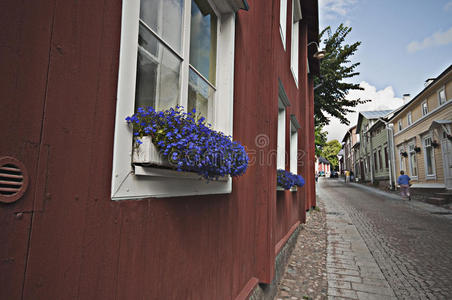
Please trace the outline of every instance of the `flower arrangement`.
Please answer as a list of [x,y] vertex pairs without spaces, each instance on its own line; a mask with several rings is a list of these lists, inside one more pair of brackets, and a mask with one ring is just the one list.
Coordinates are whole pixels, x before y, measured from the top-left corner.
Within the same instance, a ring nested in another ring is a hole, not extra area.
[[169,161],[170,165],[179,171],[184,171],[195,172],[208,180],[214,180],[224,176],[238,176],[244,174],[248,165],[248,156],[243,146],[222,133],[212,130],[210,124],[207,124],[204,117],[197,116],[195,110],[186,114],[181,106],[177,106],[164,111],[157,111],[151,107],[139,107],[134,115],[126,118],[127,123],[132,125],[133,129],[133,133],[137,147],[142,143],[140,140],[143,136],[151,136],[152,142],[157,148],[162,156]]
[[446,134],[447,140],[448,138],[451,142],[452,140],[452,134]]
[[408,153],[405,151],[400,153],[403,157],[408,157]]
[[301,187],[306,183],[301,175],[297,175],[285,170],[279,169],[277,171],[277,186],[281,187],[286,190],[287,190],[293,187],[293,186],[297,186]]
[[431,142],[431,146],[434,148],[438,148],[439,147],[439,143],[435,140]]
[[421,148],[419,147],[414,147],[414,151],[417,153],[420,153],[421,152]]

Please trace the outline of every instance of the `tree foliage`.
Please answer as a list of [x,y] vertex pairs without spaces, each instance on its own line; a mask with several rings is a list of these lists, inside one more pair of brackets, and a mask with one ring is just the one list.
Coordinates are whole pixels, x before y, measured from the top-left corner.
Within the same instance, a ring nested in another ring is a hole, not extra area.
[[327,142],[324,146],[322,150],[322,156],[326,158],[331,164],[332,168],[335,169],[338,167],[338,159],[337,155],[341,149],[342,147],[341,143],[337,140],[332,140]]
[[315,129],[315,152],[316,156],[321,156],[322,154],[322,150],[327,140],[327,134],[329,134],[325,131],[323,131],[323,127],[321,126],[316,126]]
[[349,125],[349,121],[346,117],[346,113],[353,112],[352,108],[359,104],[367,102],[369,100],[353,99],[345,99],[350,90],[363,90],[358,84],[346,82],[346,80],[360,74],[355,70],[360,63],[351,63],[350,58],[358,48],[361,42],[356,42],[350,45],[344,42],[352,28],[340,24],[333,34],[329,25],[320,33],[319,38],[324,44],[325,56],[320,63],[320,77],[314,79],[315,85],[315,101],[314,108],[316,125],[321,126],[327,125],[329,122],[328,114],[339,119],[341,123]]

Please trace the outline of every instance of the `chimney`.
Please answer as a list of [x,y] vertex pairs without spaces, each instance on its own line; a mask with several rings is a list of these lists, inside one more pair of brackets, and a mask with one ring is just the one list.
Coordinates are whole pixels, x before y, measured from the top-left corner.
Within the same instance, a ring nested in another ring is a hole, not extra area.
[[411,94],[403,94],[403,104],[405,105],[407,103],[411,100],[410,95]]
[[425,87],[426,87],[433,82],[436,78],[429,78],[425,81],[424,86]]

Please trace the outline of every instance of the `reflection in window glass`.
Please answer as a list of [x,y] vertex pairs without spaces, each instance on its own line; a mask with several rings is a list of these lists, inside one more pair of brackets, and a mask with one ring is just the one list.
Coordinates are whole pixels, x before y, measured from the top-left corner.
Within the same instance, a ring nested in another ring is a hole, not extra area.
[[215,85],[216,63],[217,39],[217,17],[209,5],[206,0],[192,0],[191,19],[190,44],[190,59],[189,61],[192,67],[193,67],[213,85]]
[[213,122],[212,117],[213,101],[214,91],[212,87],[203,79],[195,72],[190,68],[189,71],[189,76],[188,99],[188,111],[191,111],[196,108],[196,112],[207,118],[208,122]]
[[179,53],[181,52],[182,30],[183,20],[184,0],[140,0],[140,19],[148,26],[175,50]]
[[445,91],[443,88],[438,94],[439,100],[440,105],[444,104],[446,102],[446,98]]
[[179,58],[158,41],[152,33],[148,31],[146,27],[140,24],[139,37],[139,42],[137,66],[136,93],[135,106],[151,106],[159,110],[167,109],[178,104],[180,86],[179,79],[181,62]]

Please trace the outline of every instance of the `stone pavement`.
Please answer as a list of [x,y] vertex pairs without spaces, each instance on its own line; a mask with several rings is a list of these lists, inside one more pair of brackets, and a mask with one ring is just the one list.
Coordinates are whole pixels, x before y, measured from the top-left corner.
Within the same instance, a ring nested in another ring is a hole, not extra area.
[[275,298],[280,300],[285,299],[297,300],[298,299],[327,299],[327,287],[326,258],[327,252],[326,248],[327,240],[327,234],[325,218],[325,211],[321,202],[319,205],[320,211],[314,210],[307,214],[307,220],[298,237],[297,242],[291,256],[285,273],[278,287],[277,294]]
[[327,249],[328,297],[330,299],[340,299],[344,298],[357,299],[396,299],[393,291],[386,280],[376,262],[358,231],[343,208],[338,205],[335,201],[326,201],[325,205],[327,213],[328,242]]

